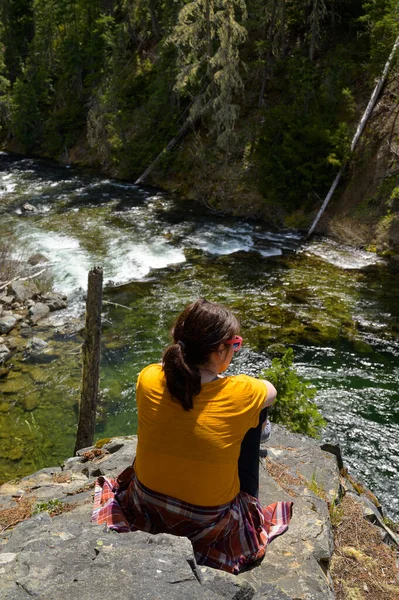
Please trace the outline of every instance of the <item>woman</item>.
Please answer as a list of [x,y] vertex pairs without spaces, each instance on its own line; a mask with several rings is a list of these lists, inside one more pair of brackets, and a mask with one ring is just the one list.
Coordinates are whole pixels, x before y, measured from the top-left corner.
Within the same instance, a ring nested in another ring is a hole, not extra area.
[[155,533],[165,532],[188,537],[192,542],[197,562],[236,574],[251,563],[263,557],[268,542],[288,528],[292,503],[280,502],[262,509],[257,498],[260,436],[266,408],[274,402],[277,392],[270,382],[243,375],[225,377],[221,375],[228,367],[235,352],[240,349],[242,340],[239,336],[239,323],[229,310],[219,305],[200,299],[186,308],[178,318],[172,331],[173,343],[164,352],[162,364],[148,365],[140,374],[137,382],[138,442],[135,462],[118,477],[116,481],[99,478],[96,488],[93,521],[106,524],[118,531],[130,531],[138,529]]

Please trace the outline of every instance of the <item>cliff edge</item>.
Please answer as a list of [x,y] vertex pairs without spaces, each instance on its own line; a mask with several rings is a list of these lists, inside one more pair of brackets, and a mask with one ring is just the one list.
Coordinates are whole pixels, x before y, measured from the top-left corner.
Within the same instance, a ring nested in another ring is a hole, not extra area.
[[294,513],[288,532],[271,543],[262,563],[237,576],[196,565],[189,540],[165,534],[153,535],[141,532],[119,534],[90,523],[94,483],[98,475],[115,476],[132,462],[137,444],[137,436],[119,437],[80,451],[60,467],[43,469],[17,482],[10,482],[0,486],[0,548],[1,600],[59,600],[126,599],[177,600],[332,600],[336,598],[331,573],[331,562],[334,551],[333,527],[335,523],[337,502],[345,493],[354,500],[364,515],[381,526],[373,528],[395,544],[395,535],[382,522],[379,511],[366,495],[358,493],[343,476],[338,448],[320,445],[313,440],[290,432],[274,424],[272,440],[261,450],[260,483],[260,501],[265,505],[278,500],[294,500]]

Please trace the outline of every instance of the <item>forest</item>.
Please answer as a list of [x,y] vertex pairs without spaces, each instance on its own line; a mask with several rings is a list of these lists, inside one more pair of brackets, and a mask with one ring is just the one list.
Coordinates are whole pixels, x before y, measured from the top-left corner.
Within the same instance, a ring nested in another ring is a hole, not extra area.
[[272,207],[275,220],[291,214],[285,224],[301,225],[299,213],[309,213],[321,202],[341,164],[350,156],[350,140],[399,30],[399,8],[396,0],[2,0],[0,8],[0,138],[3,149],[89,165],[117,177],[135,180],[169,143],[179,142],[171,152],[163,152],[152,181],[187,196],[202,198],[216,209],[231,206],[233,212],[256,216],[262,212],[259,206]]

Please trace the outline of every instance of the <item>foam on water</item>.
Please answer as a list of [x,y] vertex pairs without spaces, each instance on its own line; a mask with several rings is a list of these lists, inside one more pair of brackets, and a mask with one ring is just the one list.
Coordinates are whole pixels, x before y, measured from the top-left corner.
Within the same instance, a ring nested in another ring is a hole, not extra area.
[[161,239],[155,239],[151,243],[133,241],[126,238],[116,240],[110,244],[108,252],[104,262],[104,275],[105,281],[112,281],[119,284],[146,276],[152,268],[163,268],[171,264],[180,263],[185,261],[185,257],[183,251],[168,244]]
[[70,294],[78,288],[85,288],[87,284],[87,274],[92,266],[92,260],[89,254],[81,247],[79,242],[76,238],[53,231],[43,231],[38,228],[31,227],[27,228],[24,223],[19,229],[19,233],[24,240],[25,249],[28,254],[41,253],[49,259],[49,267],[54,278],[55,289],[66,294]]
[[254,242],[252,236],[244,230],[234,230],[223,225],[219,225],[211,229],[207,227],[201,228],[187,238],[188,245],[198,248],[215,255],[225,255],[240,251],[248,251],[253,248]]
[[356,250],[352,247],[339,244],[332,240],[324,239],[321,241],[314,241],[304,246],[301,251],[309,254],[313,254],[321,258],[327,262],[344,269],[360,269],[383,261],[374,253],[357,249]]
[[247,252],[252,251],[256,251],[265,257],[277,255],[281,255],[284,249],[288,249],[292,247],[292,242],[297,240],[299,236],[280,234],[275,234],[268,232],[259,231],[253,224],[240,224],[229,226],[223,224],[204,225],[197,227],[193,233],[188,233],[184,242],[187,245],[198,248],[215,255],[226,255],[241,251]]

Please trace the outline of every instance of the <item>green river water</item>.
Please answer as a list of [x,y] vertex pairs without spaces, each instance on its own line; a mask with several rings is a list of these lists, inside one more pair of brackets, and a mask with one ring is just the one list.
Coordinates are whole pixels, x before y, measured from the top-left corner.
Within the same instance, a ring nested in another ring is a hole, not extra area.
[[[68,324],[83,314],[87,271],[95,264],[103,265],[105,280],[101,375],[101,400],[97,422],[97,438],[136,433],[135,382],[139,370],[150,362],[158,362],[169,337],[168,331],[175,317],[187,303],[200,296],[229,305],[241,321],[244,347],[235,358],[229,372],[244,372],[255,375],[270,364],[271,357],[283,347],[293,346],[297,371],[317,387],[316,402],[328,423],[322,439],[340,442],[346,464],[380,499],[390,517],[399,518],[398,480],[399,470],[399,410],[398,378],[399,278],[371,253],[340,246],[328,239],[318,239],[305,244],[295,232],[273,233],[260,223],[213,215],[200,207],[193,207],[158,190],[117,182],[50,163],[0,154],[0,204],[2,237],[11,233],[21,243],[19,252],[27,256],[38,251],[47,256],[54,288],[69,295],[69,309],[53,313],[49,319],[18,333],[17,338],[41,337],[50,343],[46,352],[34,358],[20,353],[11,360],[13,367],[7,377],[0,380],[0,480],[4,481],[55,464],[72,455],[75,438],[81,374],[80,337]],[[26,201],[36,210],[24,212]]]

